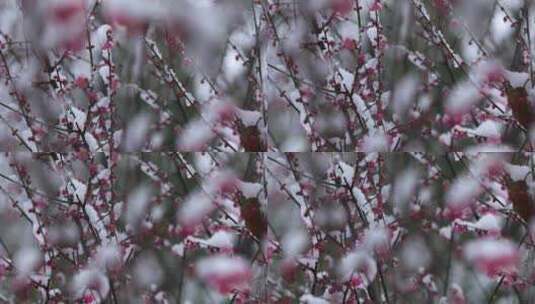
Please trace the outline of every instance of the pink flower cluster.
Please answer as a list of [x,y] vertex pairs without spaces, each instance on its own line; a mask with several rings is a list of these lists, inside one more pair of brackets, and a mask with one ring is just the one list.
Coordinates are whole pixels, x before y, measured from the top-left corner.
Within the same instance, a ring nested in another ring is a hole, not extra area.
[[535,75],[533,61],[535,34],[532,24],[535,8],[530,1],[388,0],[225,1],[217,0],[0,0],[0,303],[309,303],[529,303],[535,281],[534,239],[535,235]]

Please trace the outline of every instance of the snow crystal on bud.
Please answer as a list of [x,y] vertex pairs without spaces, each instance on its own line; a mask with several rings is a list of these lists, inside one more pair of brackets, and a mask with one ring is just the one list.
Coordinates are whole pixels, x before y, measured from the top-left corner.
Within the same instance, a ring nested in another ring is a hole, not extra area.
[[478,181],[474,178],[468,175],[466,175],[457,178],[449,188],[446,194],[445,198],[448,208],[453,209],[457,211],[466,207],[471,204],[473,199],[481,192],[481,187]]
[[351,279],[351,275],[356,273],[360,276],[365,287],[371,282],[373,281],[377,273],[377,266],[375,260],[367,253],[363,251],[354,251],[343,257],[338,268],[340,274],[345,281]]
[[447,113],[454,116],[461,115],[467,112],[480,100],[481,96],[479,91],[474,84],[469,81],[465,81],[456,85],[450,93],[446,101],[445,107]]
[[138,187],[128,196],[127,201],[125,219],[127,224],[133,228],[137,226],[143,218],[149,203],[150,202],[151,190],[149,186],[144,185]]
[[213,288],[217,289],[221,293],[228,293],[234,290],[243,290],[248,288],[249,281],[252,277],[252,273],[250,266],[246,260],[240,257],[233,257],[221,255],[203,258],[196,264],[196,272],[200,279],[204,281]]
[[515,271],[516,264],[518,260],[518,250],[514,243],[508,240],[481,239],[472,241],[466,244],[464,248],[464,255],[467,261],[474,264],[476,268],[490,276],[505,272],[507,273]]

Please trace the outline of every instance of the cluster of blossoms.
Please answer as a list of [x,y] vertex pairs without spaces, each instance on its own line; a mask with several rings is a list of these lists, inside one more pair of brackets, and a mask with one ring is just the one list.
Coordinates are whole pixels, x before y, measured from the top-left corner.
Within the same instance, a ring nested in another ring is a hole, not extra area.
[[0,303],[357,303],[532,303],[535,283],[535,72],[533,67],[535,2],[522,0],[5,0],[0,1]]
[[2,3],[0,30],[1,116],[0,142],[5,151],[103,153],[145,151],[287,152],[328,151],[334,152],[453,151],[534,151],[535,87],[531,42],[535,37],[528,21],[532,8],[529,1],[515,0],[482,1],[420,0],[392,1],[368,0],[255,1],[87,0],[9,0]]
[[77,153],[17,153],[4,154],[0,159],[1,196],[0,215],[0,295],[3,302],[40,301],[55,303],[81,301],[85,303],[121,303],[142,300],[147,303],[220,303],[226,300],[238,303],[382,303],[404,302],[475,303],[498,300],[528,302],[535,283],[534,251],[535,227],[535,155],[528,153],[451,153],[440,155],[425,153],[306,153],[154,152],[118,154],[113,165],[102,152],[81,159]]

